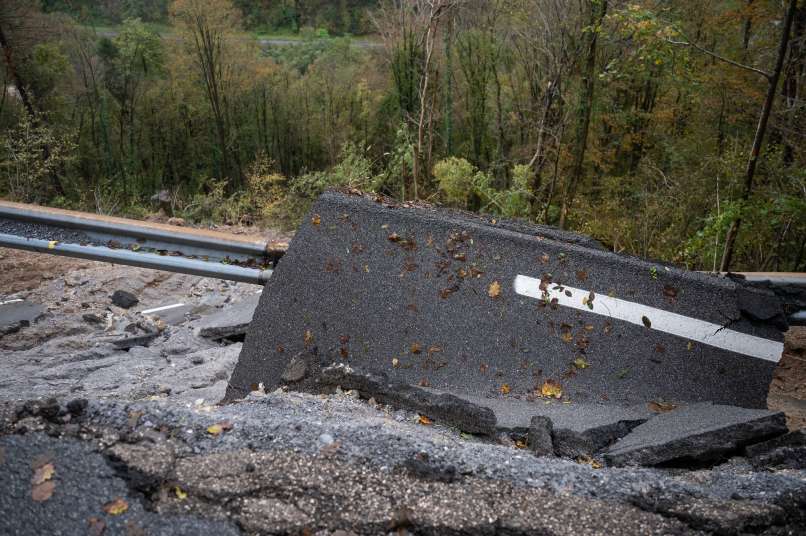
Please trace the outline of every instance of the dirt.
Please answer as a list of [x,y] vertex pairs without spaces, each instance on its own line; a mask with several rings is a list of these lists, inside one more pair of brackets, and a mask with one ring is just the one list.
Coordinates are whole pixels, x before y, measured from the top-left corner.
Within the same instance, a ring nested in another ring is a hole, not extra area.
[[792,327],[787,334],[783,357],[776,370],[768,397],[768,408],[782,411],[786,413],[790,429],[806,428],[806,327]]

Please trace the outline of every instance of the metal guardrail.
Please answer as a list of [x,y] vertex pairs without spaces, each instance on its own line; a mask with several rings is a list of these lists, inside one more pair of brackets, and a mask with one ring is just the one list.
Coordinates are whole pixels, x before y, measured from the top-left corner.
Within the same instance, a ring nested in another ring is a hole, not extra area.
[[[108,262],[264,285],[272,273],[271,268],[283,254],[286,245],[234,236],[216,232],[158,224],[151,224],[128,219],[107,217],[0,201],[0,222],[14,223],[15,233],[0,233],[0,246],[36,252]],[[59,240],[66,230],[77,231],[81,239]]]

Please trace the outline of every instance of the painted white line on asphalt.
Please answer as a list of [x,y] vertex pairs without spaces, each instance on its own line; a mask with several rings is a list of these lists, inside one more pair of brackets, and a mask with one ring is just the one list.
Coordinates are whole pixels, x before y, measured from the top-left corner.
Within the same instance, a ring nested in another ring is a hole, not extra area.
[[144,315],[148,315],[185,306],[185,304],[179,303],[175,304],[142,311],[141,314]]
[[0,302],[0,306],[6,305],[23,302],[23,300],[21,299],[11,299],[13,300],[3,301],[5,302]]
[[588,302],[590,291],[564,286],[560,289],[556,283],[549,283],[545,294],[540,288],[542,280],[522,275],[517,275],[514,282],[514,289],[517,294],[541,300],[546,299],[550,302],[556,299],[558,305],[575,309],[624,321],[681,337],[707,345],[749,356],[774,362],[780,361],[783,350],[783,343],[724,328],[720,325],[609,296],[596,294],[592,302]]

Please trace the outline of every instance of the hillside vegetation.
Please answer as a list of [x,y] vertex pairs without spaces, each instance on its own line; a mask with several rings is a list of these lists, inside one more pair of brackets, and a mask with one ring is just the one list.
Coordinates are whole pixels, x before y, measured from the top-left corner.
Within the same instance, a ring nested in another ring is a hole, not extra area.
[[[345,186],[551,224],[592,234],[614,250],[666,260],[695,269],[806,270],[806,3],[802,0],[338,0],[126,0],[122,1],[4,0],[0,5],[0,74],[5,91],[0,96],[0,195],[22,201],[140,217],[160,209],[193,221],[294,226],[311,202],[326,186]],[[257,35],[286,36],[286,40],[258,39]]]

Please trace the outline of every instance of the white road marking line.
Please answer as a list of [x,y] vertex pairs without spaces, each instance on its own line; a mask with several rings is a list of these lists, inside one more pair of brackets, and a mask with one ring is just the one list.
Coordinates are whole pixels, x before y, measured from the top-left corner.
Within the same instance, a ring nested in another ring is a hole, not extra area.
[[11,299],[13,300],[3,301],[5,302],[0,302],[0,306],[17,303],[23,302],[25,300],[19,299]]
[[156,308],[148,310],[141,311],[141,315],[148,315],[185,306],[182,302],[177,304],[169,305]]
[[[548,300],[556,300],[559,305],[644,326],[644,318],[648,319],[652,329],[678,336],[707,345],[749,356],[774,362],[780,361],[783,350],[783,343],[731,330],[713,323],[605,295],[596,294],[591,307],[583,302],[589,295],[590,291],[564,286],[559,291],[557,283],[548,283],[546,292]],[[536,299],[544,299],[544,292],[540,289],[541,279],[517,275],[514,282],[514,289],[517,294]],[[572,293],[570,297],[565,294],[566,290]]]

